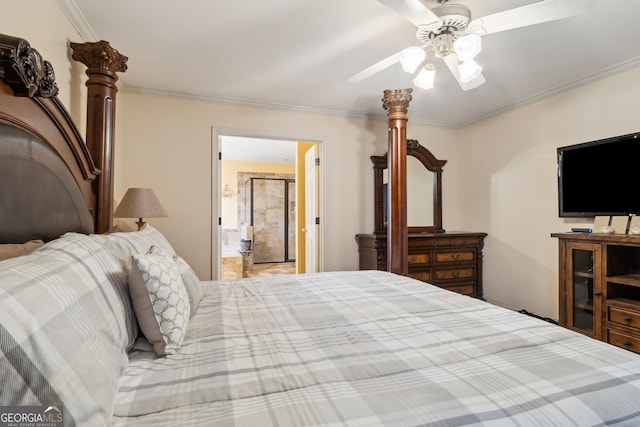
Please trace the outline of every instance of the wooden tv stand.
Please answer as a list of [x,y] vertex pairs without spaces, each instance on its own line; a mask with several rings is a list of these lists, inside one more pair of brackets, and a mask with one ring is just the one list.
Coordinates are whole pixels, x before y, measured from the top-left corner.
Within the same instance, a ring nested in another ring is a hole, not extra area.
[[575,233],[553,233],[552,236],[559,239],[559,325],[640,354],[640,236],[607,234]]

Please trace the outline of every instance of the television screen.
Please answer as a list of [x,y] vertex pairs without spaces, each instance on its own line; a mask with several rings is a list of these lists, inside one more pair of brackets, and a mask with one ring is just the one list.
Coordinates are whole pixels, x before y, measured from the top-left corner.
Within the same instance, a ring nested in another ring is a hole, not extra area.
[[636,133],[564,147],[557,148],[559,217],[593,217],[599,215],[619,215],[640,214],[640,133]]

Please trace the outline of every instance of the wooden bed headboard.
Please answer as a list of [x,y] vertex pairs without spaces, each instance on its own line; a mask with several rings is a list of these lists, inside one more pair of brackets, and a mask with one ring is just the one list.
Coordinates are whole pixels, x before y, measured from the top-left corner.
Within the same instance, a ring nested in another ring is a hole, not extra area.
[[[87,110],[87,140],[92,142],[86,144],[67,111],[57,97],[58,89],[53,68],[26,40],[0,34],[0,243],[21,243],[34,239],[51,240],[68,231],[85,232],[105,232],[110,228],[112,220],[113,183],[112,160],[116,81],[115,71],[124,71],[126,58],[121,56],[114,67],[114,60],[104,66],[99,62],[100,56],[89,66],[89,100]],[[82,62],[89,61],[97,43],[74,46],[74,58]],[[103,87],[97,94],[90,86],[92,75],[100,72]]]

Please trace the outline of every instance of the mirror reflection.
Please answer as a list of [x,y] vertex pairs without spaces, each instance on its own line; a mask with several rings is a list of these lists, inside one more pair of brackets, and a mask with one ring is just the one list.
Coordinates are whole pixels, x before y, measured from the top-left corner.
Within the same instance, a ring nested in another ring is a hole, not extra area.
[[407,155],[407,223],[409,227],[414,226],[434,225],[434,219],[433,212],[434,206],[433,189],[434,177],[433,173],[424,167],[424,166],[417,158]]
[[[415,140],[407,140],[407,216],[408,232],[413,233],[444,233],[442,226],[442,206],[441,183],[442,168],[447,160],[440,160],[434,157],[430,151],[423,147]],[[387,226],[388,198],[388,186],[387,153],[383,156],[372,156],[371,159],[374,165],[374,173],[375,233],[386,233]]]

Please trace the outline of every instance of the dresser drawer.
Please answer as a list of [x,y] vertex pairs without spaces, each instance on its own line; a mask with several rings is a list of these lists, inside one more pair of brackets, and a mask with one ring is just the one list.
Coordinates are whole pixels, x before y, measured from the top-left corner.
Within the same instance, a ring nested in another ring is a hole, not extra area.
[[467,279],[471,279],[475,277],[475,269],[471,267],[466,268],[450,269],[439,269],[435,271],[435,276],[436,280],[450,280]]
[[408,259],[408,263],[409,265],[416,264],[428,264],[430,261],[430,255],[427,253],[422,253],[420,254],[409,254],[407,258]]
[[616,324],[628,326],[638,328],[640,329],[640,311],[631,310],[626,307],[619,306],[615,305],[614,300],[611,300],[611,303],[607,305],[607,318],[609,322]]
[[409,239],[409,247],[423,248],[434,247],[441,247],[450,246],[450,238],[444,237],[440,237],[436,238],[423,238]]
[[463,284],[459,284],[452,286],[443,286],[443,288],[454,292],[466,295],[473,295],[475,292],[475,288],[474,283],[461,283]]
[[479,245],[480,241],[478,237],[453,237],[449,239],[450,241],[450,245],[455,246],[469,246],[473,245],[475,246]]
[[609,322],[633,327],[640,328],[640,313],[626,310],[615,307],[610,306],[608,312],[608,318]]
[[611,344],[640,354],[640,337],[616,331],[617,330],[607,329],[607,341]]
[[409,271],[408,275],[413,278],[418,280],[427,282],[431,281],[431,271]]
[[464,262],[473,261],[475,260],[475,251],[470,250],[468,251],[442,252],[437,252],[435,255],[435,259],[436,263]]

